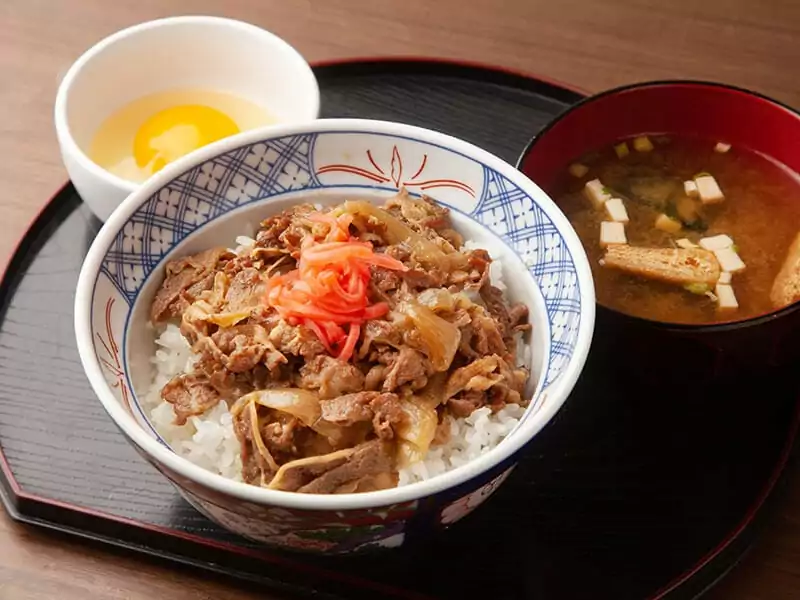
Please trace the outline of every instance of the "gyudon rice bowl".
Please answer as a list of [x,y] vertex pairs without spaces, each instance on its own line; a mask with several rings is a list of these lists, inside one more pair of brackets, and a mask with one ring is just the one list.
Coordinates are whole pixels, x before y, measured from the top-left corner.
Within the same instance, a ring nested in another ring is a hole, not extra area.
[[528,307],[505,299],[501,268],[486,251],[465,240],[450,220],[449,210],[426,197],[413,198],[403,191],[382,206],[366,200],[348,200],[335,205],[298,204],[263,220],[254,236],[238,236],[232,248],[218,247],[170,260],[150,308],[150,321],[156,329],[155,378],[143,402],[152,425],[175,452],[211,472],[253,485],[290,492],[325,494],[367,492],[414,483],[456,468],[497,445],[514,429],[525,410],[527,390],[531,390]]
[[[494,493],[520,459],[522,450],[561,408],[583,368],[594,328],[594,299],[591,272],[579,239],[555,205],[536,185],[504,161],[466,142],[432,131],[401,124],[339,118],[248,132],[218,142],[166,167],[131,195],[107,221],[84,259],[75,300],[76,339],[87,376],[107,413],[132,445],[203,514],[234,533],[274,546],[329,553],[350,553],[369,548],[403,545],[462,519]],[[437,201],[400,192],[404,186],[416,195],[432,191]]]

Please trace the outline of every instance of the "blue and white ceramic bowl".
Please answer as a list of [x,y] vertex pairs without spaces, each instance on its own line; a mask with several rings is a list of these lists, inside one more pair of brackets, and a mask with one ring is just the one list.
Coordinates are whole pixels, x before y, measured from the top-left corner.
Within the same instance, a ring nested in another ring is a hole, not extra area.
[[[516,463],[520,451],[558,411],[572,389],[585,362],[593,332],[595,299],[590,268],[579,240],[558,208],[537,186],[507,163],[469,143],[432,131],[395,123],[361,120],[321,120],[305,125],[250,131],[219,142],[169,166],[128,197],[97,235],[83,266],[76,295],[75,324],[80,355],[91,384],[110,416],[139,452],[174,483],[187,500],[213,520],[242,536],[280,546],[326,552],[350,552],[363,547],[402,545],[409,534],[452,524],[478,506],[501,484]],[[496,447],[463,466],[420,483],[369,493],[328,496],[290,493],[249,486],[206,471],[174,453],[153,433],[140,402],[152,379],[150,359],[154,352],[153,330],[147,324],[148,306],[163,276],[163,265],[170,259],[213,246],[234,244],[234,239],[270,215],[300,201],[327,203],[355,197],[381,200],[396,193],[401,185],[414,194],[426,193],[452,209],[456,226],[501,261],[510,298],[531,306],[533,380],[530,405],[516,429]]]

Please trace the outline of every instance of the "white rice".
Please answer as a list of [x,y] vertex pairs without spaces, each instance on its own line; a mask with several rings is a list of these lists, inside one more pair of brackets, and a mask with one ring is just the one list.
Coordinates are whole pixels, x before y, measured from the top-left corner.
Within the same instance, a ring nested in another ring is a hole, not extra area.
[[[233,428],[232,418],[224,401],[199,416],[190,417],[185,425],[176,425],[172,405],[162,400],[160,393],[164,385],[177,374],[190,373],[197,358],[175,324],[169,324],[156,339],[157,350],[151,360],[155,369],[152,385],[144,397],[144,405],[152,424],[163,439],[179,455],[212,472],[238,481],[242,481],[240,447]],[[465,418],[450,418],[450,436],[446,443],[430,448],[424,459],[401,470],[398,485],[402,486],[430,478],[456,468],[497,446],[514,429],[525,412],[525,408],[515,404],[509,404],[494,414],[489,407],[480,408]],[[491,265],[490,275],[493,285],[505,291],[501,262],[495,260]],[[236,240],[235,252],[240,253],[252,248],[254,241],[250,236],[239,236]],[[529,349],[526,344],[517,344],[521,364],[529,365]],[[466,242],[465,248],[478,248],[474,243]]]
[[235,480],[241,480],[240,446],[233,429],[232,418],[224,401],[199,416],[190,417],[185,425],[176,425],[173,407],[161,398],[161,389],[173,377],[183,372],[191,372],[196,358],[187,342],[176,325],[170,323],[156,339],[157,351],[151,360],[155,367],[154,380],[144,399],[145,408],[152,424],[164,440],[177,454],[210,471]]

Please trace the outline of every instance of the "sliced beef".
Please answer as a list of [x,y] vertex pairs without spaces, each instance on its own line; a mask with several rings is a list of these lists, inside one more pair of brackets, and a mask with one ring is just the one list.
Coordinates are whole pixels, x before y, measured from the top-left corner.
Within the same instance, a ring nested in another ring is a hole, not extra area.
[[214,280],[212,288],[201,292],[198,298],[184,310],[181,316],[181,332],[192,346],[199,340],[208,336],[216,326],[211,321],[223,303],[228,289],[229,280],[225,272],[219,271],[214,275]]
[[284,354],[301,357],[308,361],[326,352],[325,348],[316,335],[308,328],[302,325],[294,326],[290,325],[281,319],[276,322],[272,321],[272,327],[269,333],[269,339],[276,349]]
[[176,317],[181,316],[186,307],[202,296],[202,294],[213,288],[215,276],[215,272],[210,272],[205,275],[187,288],[181,293],[172,307],[172,314],[170,316]]
[[341,361],[327,355],[318,355],[303,365],[299,370],[298,386],[305,389],[318,390],[320,398],[325,399],[333,398],[344,394],[362,391],[364,388],[365,376],[357,367],[348,362]]
[[399,289],[403,288],[403,277],[398,272],[373,266],[371,269],[371,277],[368,284],[368,289],[369,299],[371,303],[376,303],[383,302],[391,306],[395,305],[394,297]]
[[444,418],[440,418],[435,431],[434,437],[432,441],[432,446],[442,445],[448,443],[451,437],[451,420],[448,415],[444,415]]
[[302,242],[309,230],[309,228],[302,225],[295,219],[290,226],[280,237],[281,242],[295,259],[299,259],[299,256]]
[[[283,465],[270,483],[269,488],[302,493],[347,493],[355,490],[368,491],[359,487],[359,482],[365,482],[372,486],[380,485],[390,487],[396,484],[392,446],[379,440],[373,440],[348,449],[342,450],[325,455],[301,459]],[[392,473],[392,477],[379,477],[385,473]]]
[[402,280],[401,274],[396,271],[373,266],[371,269],[371,282],[379,291],[385,293],[394,291],[400,288]]
[[370,367],[370,368],[365,377],[364,389],[370,391],[377,391],[382,387],[387,367],[381,364]]
[[530,374],[527,369],[520,367],[514,367],[504,360],[499,361],[499,369],[502,379],[494,385],[488,390],[489,398],[489,403],[494,408],[499,409],[506,404],[511,403],[520,404],[524,403],[522,394],[526,383]]
[[376,435],[382,439],[392,439],[398,426],[404,422],[405,414],[401,406],[399,397],[392,393],[366,392],[360,392],[320,401],[322,419],[343,426],[350,426],[363,422],[371,422]]
[[465,418],[472,414],[475,410],[485,405],[487,400],[486,396],[483,392],[475,391],[466,391],[448,400],[447,407],[450,413],[454,416],[460,418]]
[[150,318],[153,323],[161,322],[171,318],[179,318],[187,307],[197,299],[203,291],[210,290],[214,282],[215,271],[221,263],[233,257],[233,254],[224,248],[215,248],[169,262],[166,266],[166,276],[152,303]]
[[501,326],[501,333],[505,339],[512,336],[515,331],[524,330],[530,328],[527,323],[528,315],[528,308],[522,304],[514,304],[510,308],[506,305],[502,291],[491,285],[485,285],[480,290],[481,297],[486,306],[489,313]]
[[245,269],[254,267],[255,261],[251,254],[245,255],[236,255],[225,263],[223,272],[230,278],[232,278]]
[[271,372],[275,370],[281,365],[288,362],[285,356],[275,348],[270,341],[266,330],[262,326],[253,324],[245,324],[220,329],[209,337],[203,338],[197,343],[195,350],[201,353],[206,353],[223,367],[233,373],[241,373],[252,370],[263,361]]
[[368,284],[368,295],[370,303],[374,303],[385,302],[391,306],[393,304],[392,299],[391,292],[386,292],[382,291],[376,286],[374,281],[370,280]]
[[209,371],[208,378],[208,382],[218,393],[220,397],[231,403],[235,401],[242,396],[255,390],[264,388],[263,377],[261,382],[256,381],[259,370],[255,369],[244,373],[234,373],[224,368],[220,368],[218,364],[214,364],[214,370]]
[[233,313],[242,312],[253,308],[259,305],[262,293],[260,287],[263,282],[260,272],[256,269],[252,267],[246,267],[235,274],[231,280],[225,296],[225,301],[224,312]]
[[480,296],[486,306],[489,313],[501,324],[503,333],[506,334],[510,323],[508,309],[504,302],[502,290],[492,285],[488,285],[480,290]]
[[371,404],[373,400],[381,395],[379,392],[358,392],[320,401],[321,417],[327,421],[345,426],[349,426],[359,422],[370,421],[373,415]]
[[395,326],[392,322],[385,320],[370,320],[364,326],[361,345],[358,354],[359,358],[363,358],[369,354],[374,344],[384,344],[389,346],[398,347],[403,344],[403,335],[399,328]]
[[273,387],[290,387],[293,385],[292,376],[292,369],[291,365],[281,365],[280,369],[271,370],[264,364],[259,364],[253,369],[244,373],[236,374],[237,379],[245,384],[254,390],[261,390]]
[[479,290],[483,288],[489,279],[491,259],[487,251],[482,249],[476,249],[469,252],[467,262],[469,269],[467,273],[467,278],[465,282],[465,288],[470,289]]
[[430,198],[424,195],[420,198],[412,198],[404,188],[395,196],[387,201],[385,208],[396,215],[400,216],[416,229],[430,228],[436,230],[450,228],[449,209],[436,203]]
[[459,267],[451,270],[442,284],[455,291],[470,290],[478,290],[485,286],[489,280],[491,259],[487,251],[480,249],[476,249],[461,253],[463,260]]
[[174,424],[181,425],[185,424],[190,416],[196,416],[204,413],[215,406],[222,399],[219,393],[204,376],[188,375],[180,375],[172,379],[162,388],[161,395],[162,399],[173,405],[173,409],[176,416]]
[[264,444],[279,465],[307,456],[312,456],[331,453],[333,449],[328,440],[311,429],[304,426],[296,417],[280,412],[262,408],[260,410],[268,413],[268,418],[261,420],[261,427],[260,431]]
[[235,416],[233,420],[234,431],[240,443],[240,453],[242,464],[242,477],[245,482],[255,485],[264,485],[270,482],[279,469],[279,466],[269,451],[264,452],[254,438],[256,434],[261,435],[254,425],[254,412],[248,406]]
[[394,391],[406,384],[410,384],[411,388],[415,390],[421,389],[427,384],[428,376],[433,370],[427,358],[419,352],[404,345],[392,358],[384,375],[383,390],[388,391]]
[[410,249],[405,244],[401,243],[401,244],[390,245],[385,248],[385,254],[401,262],[406,263],[411,259],[412,255]]
[[482,307],[475,305],[469,308],[470,322],[461,328],[461,338],[459,344],[459,352],[467,358],[475,358],[493,354],[506,355],[507,348],[500,322],[486,313]]
[[491,355],[480,358],[465,366],[455,370],[448,379],[444,394],[447,399],[447,407],[454,416],[467,416],[476,409],[488,404],[494,409],[498,409],[508,403],[521,403],[523,389],[529,373],[524,369],[512,368],[504,359],[497,355]]
[[527,306],[521,303],[515,303],[510,306],[508,313],[510,323],[509,324],[512,332],[525,331],[530,330],[532,325],[528,322],[529,314],[529,310]]
[[444,286],[448,280],[448,275],[435,268],[424,269],[420,267],[415,267],[401,273],[403,280],[413,289],[419,289],[436,288]]
[[[243,405],[235,404],[232,409],[235,433],[241,445],[244,481],[258,485],[267,485],[278,471],[280,465],[305,457],[329,454],[333,451],[333,447],[326,437],[305,426],[293,415],[261,406],[254,402]],[[356,445],[359,441],[353,441],[351,445]]]
[[298,223],[296,218],[315,210],[314,206],[307,204],[301,204],[266,219],[261,224],[261,228],[257,234],[256,239],[256,248],[275,248],[283,252],[288,251],[282,238],[288,231],[296,230]]
[[503,353],[505,349],[505,345],[500,327],[498,321],[488,316],[478,314],[473,316],[471,324],[478,346],[483,354],[493,353],[498,354]]
[[261,428],[262,437],[267,447],[274,456],[279,453],[288,454],[295,454],[297,451],[297,444],[295,438],[297,432],[302,428],[302,424],[294,417],[278,420],[266,424]]
[[311,225],[303,216],[316,210],[313,205],[302,204],[289,209],[262,222],[262,228],[256,236],[256,247],[269,248],[277,248],[298,258],[300,247],[303,238],[312,231]]

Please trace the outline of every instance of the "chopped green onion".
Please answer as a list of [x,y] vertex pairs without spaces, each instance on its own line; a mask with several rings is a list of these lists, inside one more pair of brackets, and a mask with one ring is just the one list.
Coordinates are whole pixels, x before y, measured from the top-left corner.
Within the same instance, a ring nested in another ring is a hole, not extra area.
[[684,289],[689,292],[693,294],[700,295],[704,295],[710,291],[710,285],[703,283],[692,283],[684,285]]

